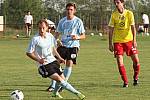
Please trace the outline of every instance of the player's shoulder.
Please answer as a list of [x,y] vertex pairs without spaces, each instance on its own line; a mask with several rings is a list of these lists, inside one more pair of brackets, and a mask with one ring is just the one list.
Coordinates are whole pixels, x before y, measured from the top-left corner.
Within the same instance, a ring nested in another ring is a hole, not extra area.
[[75,21],[80,23],[81,22],[83,21],[79,18],[80,17],[74,16],[74,19]]
[[133,13],[131,10],[125,9],[126,12],[130,14],[134,14]]
[[37,33],[33,36],[32,40],[36,40],[40,37],[39,33]]
[[67,17],[62,17],[64,18],[60,19],[59,23],[60,21],[60,23],[66,21],[67,19]]

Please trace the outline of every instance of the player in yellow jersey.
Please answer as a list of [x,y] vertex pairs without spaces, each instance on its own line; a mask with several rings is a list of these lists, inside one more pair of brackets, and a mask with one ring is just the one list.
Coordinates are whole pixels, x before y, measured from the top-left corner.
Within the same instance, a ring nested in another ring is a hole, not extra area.
[[128,81],[125,68],[123,61],[123,55],[125,51],[128,57],[129,56],[130,56],[133,62],[134,75],[133,76],[134,81],[133,86],[138,85],[138,76],[140,68],[139,60],[138,56],[138,52],[136,48],[137,47],[136,38],[136,31],[135,27],[134,16],[132,12],[124,8],[124,0],[114,0],[114,5],[115,3],[116,8],[113,12],[111,16],[111,18],[109,24],[109,50],[114,53],[115,56],[117,61],[119,71],[122,79],[124,83],[123,82],[123,87],[128,87]]

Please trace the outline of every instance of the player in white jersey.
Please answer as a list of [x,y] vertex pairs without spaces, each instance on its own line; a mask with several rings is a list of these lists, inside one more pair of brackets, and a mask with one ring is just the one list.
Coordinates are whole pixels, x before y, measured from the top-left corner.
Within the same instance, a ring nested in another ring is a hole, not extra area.
[[[76,5],[73,3],[68,3],[66,6],[66,17],[62,18],[59,22],[57,27],[55,37],[58,38],[59,34],[61,34],[61,38],[62,46],[58,47],[57,50],[61,57],[65,59],[66,61],[66,65],[64,69],[64,75],[66,79],[67,80],[68,80],[71,74],[72,70],[73,64],[76,64],[76,60],[78,51],[80,46],[79,40],[85,39],[85,31],[83,23],[81,19],[74,15],[76,11]],[[48,89],[50,91],[55,87],[55,83],[54,80]]]
[[48,28],[48,32],[53,33],[55,32],[56,28],[55,23],[52,21],[46,18],[44,18],[47,22],[49,24]]
[[63,62],[65,62],[65,60],[60,56],[55,48],[54,38],[52,34],[46,32],[48,28],[48,24],[46,20],[43,19],[38,22],[38,27],[39,31],[32,39],[30,43],[26,53],[28,57],[32,59],[38,63],[38,70],[40,75],[45,78],[49,77],[50,78],[58,82],[57,83],[57,84],[54,91],[52,95],[52,97],[57,97],[62,98],[62,97],[58,92],[60,88],[60,86],[69,91],[78,96],[80,100],[82,100],[86,97],[85,96],[75,89],[66,81],[64,76],[60,70],[60,65],[56,59],[53,54],[58,57],[58,59],[62,61]]
[[26,37],[30,37],[32,25],[33,25],[33,18],[31,14],[30,16],[30,10],[29,12],[28,10],[27,15],[25,15],[24,20],[26,32]]
[[149,35],[148,31],[149,25],[149,18],[147,14],[144,14],[142,11],[141,16],[142,14],[142,20],[144,28],[144,31],[145,35]]

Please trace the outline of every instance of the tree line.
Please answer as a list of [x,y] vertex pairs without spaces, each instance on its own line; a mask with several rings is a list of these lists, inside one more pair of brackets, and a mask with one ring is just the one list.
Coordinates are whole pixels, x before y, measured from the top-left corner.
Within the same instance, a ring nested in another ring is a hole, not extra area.
[[[23,18],[27,11],[30,11],[34,19],[34,24],[36,24],[39,19],[46,17],[53,21],[57,24],[60,18],[62,18],[65,14],[65,5],[69,2],[75,2],[77,5],[77,11],[76,15],[80,17],[83,21],[87,29],[91,29],[100,30],[105,28],[109,21],[111,13],[115,7],[114,8],[113,0],[4,0],[2,4],[1,3],[1,8],[2,14],[5,18],[6,23],[4,24],[13,25],[17,25],[18,28],[21,25],[23,25]],[[150,14],[150,0],[126,0],[126,7],[134,12],[136,21],[137,23],[140,22],[141,17],[140,13],[143,12]]]

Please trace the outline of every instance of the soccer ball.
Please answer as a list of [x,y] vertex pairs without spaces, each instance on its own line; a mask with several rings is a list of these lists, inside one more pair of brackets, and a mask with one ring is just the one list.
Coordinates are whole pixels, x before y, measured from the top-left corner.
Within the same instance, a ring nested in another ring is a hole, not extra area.
[[99,33],[99,36],[103,36],[102,33]]
[[16,37],[19,38],[19,34],[17,34]]
[[23,100],[24,96],[22,91],[18,90],[13,91],[10,95],[11,95],[11,100]]
[[146,33],[147,36],[149,36],[149,33]]
[[94,33],[90,33],[91,36],[94,36]]

